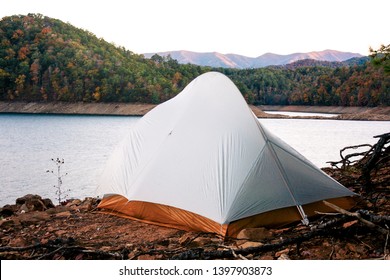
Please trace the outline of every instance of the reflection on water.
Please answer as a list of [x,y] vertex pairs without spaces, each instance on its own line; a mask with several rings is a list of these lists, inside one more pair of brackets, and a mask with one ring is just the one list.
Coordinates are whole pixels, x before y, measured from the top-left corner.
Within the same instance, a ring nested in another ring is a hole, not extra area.
[[281,111],[263,111],[266,113],[273,114],[277,114],[289,116],[295,117],[293,116],[308,116],[306,117],[313,116],[317,116],[329,118],[335,117],[339,115],[340,114],[323,113],[319,113],[303,112],[299,112]]

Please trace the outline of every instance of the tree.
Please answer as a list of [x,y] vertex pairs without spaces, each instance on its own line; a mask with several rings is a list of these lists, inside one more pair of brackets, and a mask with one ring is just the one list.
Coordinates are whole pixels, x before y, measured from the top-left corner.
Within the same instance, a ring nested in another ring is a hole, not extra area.
[[374,50],[374,49],[370,47],[369,52],[370,50],[370,56],[372,59],[373,64],[376,65],[383,67],[385,73],[390,73],[390,44],[386,45],[386,46],[382,44],[380,48],[378,50]]

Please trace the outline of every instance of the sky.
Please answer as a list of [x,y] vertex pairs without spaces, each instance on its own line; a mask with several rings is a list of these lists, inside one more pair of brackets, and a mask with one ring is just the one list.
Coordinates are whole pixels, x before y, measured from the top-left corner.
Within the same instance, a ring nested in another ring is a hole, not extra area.
[[64,21],[93,33],[98,37],[139,54],[143,53],[182,50],[205,52],[233,53],[252,57],[256,57],[268,52],[279,54],[289,54],[299,52],[321,51],[327,49],[357,53],[368,55],[370,46],[377,50],[383,44],[390,44],[390,33],[388,29],[388,13],[390,6],[390,0],[184,0],[64,0],[60,1],[50,0],[0,0],[0,18],[17,14],[37,13]]

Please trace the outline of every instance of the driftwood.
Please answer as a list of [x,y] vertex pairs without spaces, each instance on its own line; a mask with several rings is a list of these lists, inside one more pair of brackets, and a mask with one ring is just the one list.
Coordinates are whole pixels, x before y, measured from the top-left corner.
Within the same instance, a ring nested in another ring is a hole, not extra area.
[[371,176],[371,171],[380,167],[381,163],[383,163],[387,162],[390,156],[390,146],[386,147],[386,146],[390,141],[390,133],[385,133],[387,134],[377,135],[379,136],[374,136],[374,138],[379,138],[378,142],[372,147],[372,151],[371,155],[367,158],[367,162],[362,166],[362,177],[364,180],[368,189],[372,187]]
[[358,210],[357,213],[359,213],[364,216],[366,216],[369,221],[373,222],[390,221],[390,216],[376,215],[372,214],[367,210]]
[[204,259],[212,259],[229,258],[233,258],[240,255],[242,256],[246,256],[250,254],[257,254],[261,253],[275,250],[291,244],[298,244],[308,240],[314,237],[328,235],[334,233],[338,233],[339,231],[327,229],[322,229],[320,230],[308,232],[296,237],[292,238],[287,238],[277,243],[269,244],[265,244],[261,246],[242,249],[230,250],[232,249],[222,250],[205,251],[204,248],[196,248],[184,251],[179,254],[173,256],[171,259],[178,260]]
[[389,234],[389,230],[387,230],[377,225],[372,222],[365,219],[360,216],[362,215],[358,212],[353,213],[343,209],[333,204],[326,201],[323,201],[324,204],[342,214],[352,217],[357,218],[361,223],[370,228],[372,228],[383,234]]
[[[372,138],[379,138],[378,142],[373,145],[368,144],[364,144],[349,146],[345,147],[340,150],[340,155],[341,161],[327,161],[334,167],[341,168],[343,169],[353,164],[361,164],[363,168],[367,169],[367,171],[373,169],[380,159],[382,157],[389,156],[390,148],[385,146],[390,142],[390,133],[386,133],[384,134],[375,136]],[[366,147],[370,148],[366,151],[352,153],[344,155],[344,152],[351,149],[355,150],[362,147]],[[350,160],[356,157],[361,157],[358,159]],[[337,166],[341,163],[341,167]]]
[[[357,145],[349,146],[345,147],[340,150],[340,156],[341,160],[336,162],[332,161],[326,162],[332,164],[330,165],[339,168],[337,164],[342,164],[341,168],[344,169],[348,166],[353,164],[359,162],[360,159],[366,157],[372,150],[372,145],[368,144],[359,144],[361,145]],[[351,153],[344,156],[344,152],[348,150],[353,149],[355,150],[363,147],[367,147],[371,148],[368,151]],[[352,160],[352,158],[355,158],[358,157],[360,158]]]
[[[384,169],[390,167],[390,133],[385,133],[385,134],[374,136],[374,138],[378,138],[378,142],[374,145],[364,144],[346,147],[340,150],[340,154],[341,160],[336,162],[332,161],[328,162],[331,166],[344,171],[352,166],[354,170],[359,170],[360,176],[354,180],[362,182],[360,184],[368,191],[372,191],[374,184],[372,180],[372,176],[373,172],[377,172],[381,169]],[[356,152],[344,155],[345,151],[352,149],[357,149],[364,147],[369,147],[368,151],[360,152]],[[387,173],[382,175],[384,182],[377,182],[377,184],[383,183],[390,178],[388,170]]]

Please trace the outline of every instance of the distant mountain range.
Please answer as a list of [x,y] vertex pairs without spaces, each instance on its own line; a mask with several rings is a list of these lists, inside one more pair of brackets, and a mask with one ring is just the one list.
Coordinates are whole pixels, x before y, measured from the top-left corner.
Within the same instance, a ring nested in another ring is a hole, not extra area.
[[[176,51],[158,52],[157,54],[164,57],[169,55],[180,63],[185,64],[189,63],[202,66],[220,67],[229,68],[237,68],[241,69],[250,68],[259,68],[274,65],[286,65],[301,60],[308,59],[322,61],[339,62],[354,58],[364,57],[358,53],[344,52],[333,50],[316,51],[305,53],[295,53],[286,55],[282,55],[271,53],[267,53],[254,58],[236,54],[223,54],[216,52],[208,52],[204,53],[181,50],[182,51]],[[151,58],[155,53],[146,53],[143,55],[147,58]]]

